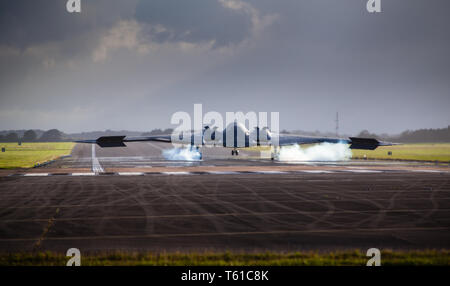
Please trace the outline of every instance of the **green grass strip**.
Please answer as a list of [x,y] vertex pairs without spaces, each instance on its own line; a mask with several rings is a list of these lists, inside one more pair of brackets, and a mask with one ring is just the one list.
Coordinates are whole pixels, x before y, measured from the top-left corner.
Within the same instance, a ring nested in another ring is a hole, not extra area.
[[[229,252],[221,253],[162,253],[158,254],[152,253],[107,252],[97,253],[81,254],[81,266],[88,266],[365,266],[369,258],[361,250],[352,250],[350,251],[339,251],[326,253],[312,252],[277,253],[270,252],[264,253],[233,253]],[[401,251],[383,250],[381,254],[381,265],[388,266],[403,266],[407,265],[420,266],[450,266],[450,250],[431,250]],[[65,266],[69,258],[65,254],[49,252],[41,252],[37,253],[18,253],[0,254],[0,266]]]

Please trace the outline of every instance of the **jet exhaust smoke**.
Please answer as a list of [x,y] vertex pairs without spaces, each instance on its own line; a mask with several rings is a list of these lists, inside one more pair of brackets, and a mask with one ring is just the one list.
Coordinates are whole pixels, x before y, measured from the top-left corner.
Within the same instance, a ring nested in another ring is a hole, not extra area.
[[185,148],[175,148],[163,150],[162,154],[166,160],[179,161],[196,161],[201,160],[201,153],[195,148],[187,147],[183,147]]
[[352,154],[351,150],[347,144],[342,144],[322,143],[308,148],[302,148],[298,145],[289,146],[281,147],[280,152],[278,158],[279,161],[343,161],[351,159]]

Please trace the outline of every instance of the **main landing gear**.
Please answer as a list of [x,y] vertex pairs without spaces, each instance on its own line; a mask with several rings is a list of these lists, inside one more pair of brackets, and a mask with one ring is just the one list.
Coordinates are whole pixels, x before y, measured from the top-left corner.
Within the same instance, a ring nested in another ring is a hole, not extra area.
[[271,160],[273,160],[278,159],[280,151],[280,148],[275,146],[272,147],[271,156]]
[[239,150],[235,149],[231,151],[231,155],[234,156],[234,155],[238,156],[239,154]]
[[191,152],[194,151],[198,152],[199,156],[199,158],[197,159],[201,160],[203,159],[203,155],[201,150],[199,146],[191,146],[191,149],[190,147]]

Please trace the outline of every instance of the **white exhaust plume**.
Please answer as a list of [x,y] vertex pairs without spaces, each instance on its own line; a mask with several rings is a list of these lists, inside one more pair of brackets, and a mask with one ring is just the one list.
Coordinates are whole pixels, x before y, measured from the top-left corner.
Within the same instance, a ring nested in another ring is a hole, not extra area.
[[351,159],[352,154],[351,150],[347,144],[342,144],[322,143],[320,144],[305,148],[300,147],[299,145],[287,146],[280,148],[280,152],[278,158],[279,161],[343,161]]
[[181,161],[196,161],[201,160],[201,153],[195,148],[185,147],[183,148],[175,148],[163,150],[163,152],[162,153],[166,160]]

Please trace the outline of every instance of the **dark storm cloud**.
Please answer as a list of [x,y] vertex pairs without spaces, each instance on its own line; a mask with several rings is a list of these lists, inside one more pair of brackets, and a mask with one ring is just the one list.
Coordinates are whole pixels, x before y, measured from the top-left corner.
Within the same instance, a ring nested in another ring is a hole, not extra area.
[[65,1],[37,1],[17,0],[15,1],[4,1],[0,2],[0,32],[1,36],[0,40],[1,44],[16,46],[22,48],[32,43],[61,40],[69,34],[73,33],[78,23],[83,25],[83,23],[74,18],[69,22],[64,19],[66,15],[64,9],[65,5]]
[[[450,115],[447,111],[450,106],[450,34],[448,30],[450,19],[447,14],[450,8],[450,2],[443,0],[402,0],[382,1],[383,13],[370,15],[365,9],[366,1],[358,0],[329,1],[325,0],[277,1],[255,0],[250,2],[263,13],[278,13],[280,19],[267,29],[257,48],[241,53],[221,67],[192,82],[174,88],[190,93],[181,99],[187,105],[189,101],[207,102],[212,109],[232,110],[237,101],[243,110],[268,109],[276,108],[280,113],[282,124],[289,129],[333,129],[336,110],[341,112],[341,127],[344,131],[355,133],[365,128],[380,132],[399,132],[405,129],[445,126],[450,123]],[[210,94],[215,94],[215,100],[211,100]]]
[[195,42],[215,40],[218,46],[226,45],[232,43],[237,43],[249,36],[252,25],[251,20],[243,11],[239,12],[225,7],[217,1],[209,0],[191,0],[187,1],[171,0],[158,0],[150,1],[142,0],[138,5],[136,11],[136,20],[155,25],[161,25],[168,29],[167,32],[158,34],[156,40],[161,41],[180,41]]
[[155,34],[152,40],[163,41],[181,41],[194,42],[215,40],[217,45],[225,45],[242,41],[250,34],[251,20],[244,12],[237,12],[225,7],[217,1],[209,0],[192,0],[188,1],[168,0],[140,0],[135,9],[136,1],[107,0],[93,1],[82,1],[82,14],[68,14],[65,7],[67,0],[42,0],[36,1],[24,0],[0,1],[0,44],[11,45],[22,49],[30,45],[54,41],[62,41],[93,29],[108,27],[114,24],[118,19],[123,20],[131,19],[132,17],[141,22],[154,25],[162,25],[168,31]]
[[[201,0],[82,0],[82,14],[68,14],[65,9],[65,0],[37,1],[10,0],[0,2],[0,128],[60,128],[66,131],[81,131],[89,129],[147,129],[157,127],[169,127],[170,115],[178,110],[191,111],[194,103],[204,103],[204,111],[280,111],[281,128],[332,131],[336,110],[341,113],[341,132],[354,134],[365,128],[375,132],[399,132],[406,129],[440,127],[450,124],[450,53],[450,19],[447,15],[450,5],[449,0],[382,0],[382,14],[368,14],[365,0],[231,0],[227,2]],[[209,46],[214,40],[216,49]]]
[[83,13],[75,14],[69,14],[66,10],[66,6],[67,0],[5,0],[0,2],[0,44],[12,46],[22,49],[34,44],[63,41],[80,35],[94,29],[109,27],[119,19],[126,19],[131,17],[134,11],[136,1],[107,0],[87,1],[82,1],[82,5]]

